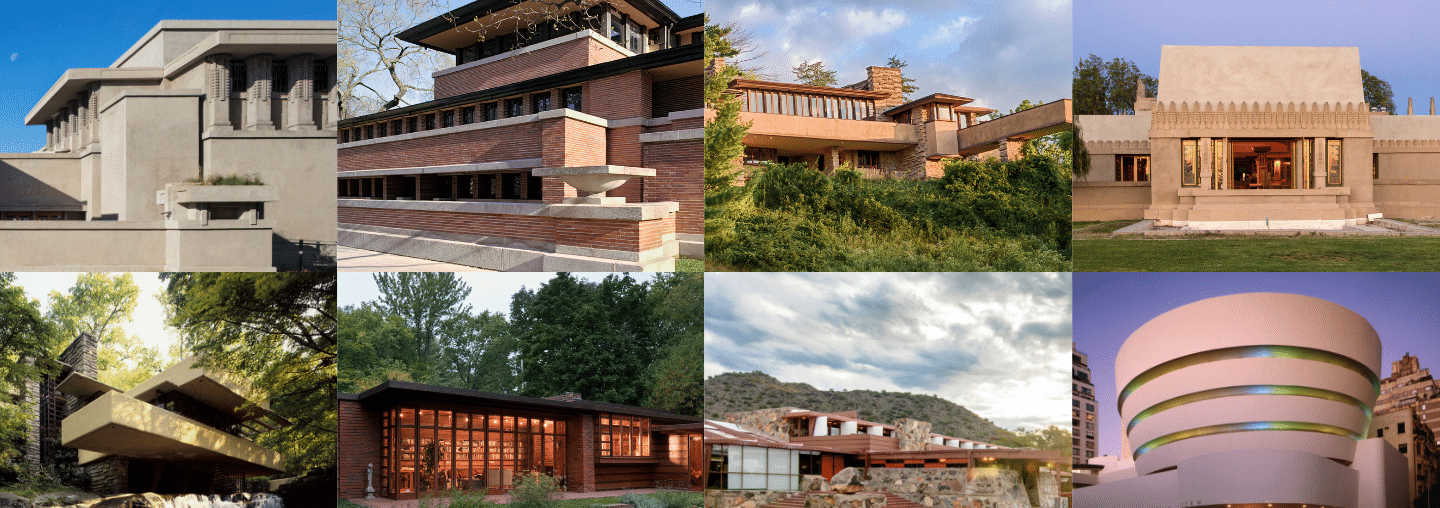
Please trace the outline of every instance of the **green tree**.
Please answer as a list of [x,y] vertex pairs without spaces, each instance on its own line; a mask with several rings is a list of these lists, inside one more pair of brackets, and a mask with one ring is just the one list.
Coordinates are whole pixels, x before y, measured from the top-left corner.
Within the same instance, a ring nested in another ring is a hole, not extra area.
[[[902,80],[901,84],[902,100],[908,101],[910,94],[918,91],[918,87],[912,84],[917,80],[911,78],[905,77],[902,72]],[[892,55],[885,66],[903,70],[909,63],[898,59],[898,55]]]
[[438,379],[445,386],[501,393],[514,394],[518,388],[516,357],[518,353],[518,346],[509,334],[509,326],[503,314],[486,311],[477,314],[458,317],[453,327],[454,337],[443,347]]
[[1391,87],[1386,81],[1375,76],[1362,69],[1362,86],[1365,101],[1372,107],[1384,108],[1389,114],[1394,115],[1396,108],[1393,99],[1393,92]]
[[180,330],[186,349],[198,357],[201,368],[214,369],[248,381],[252,401],[269,400],[272,410],[288,419],[293,425],[258,435],[256,441],[287,456],[287,471],[298,475],[335,467],[337,428],[337,333],[336,276],[332,273],[267,274],[263,273],[168,273],[161,276],[169,282],[163,299],[169,315],[168,325]]
[[703,367],[703,333],[704,303],[703,274],[688,274],[672,273],[658,275],[651,285],[650,294],[659,336],[673,338],[660,357],[651,367],[649,395],[645,406],[696,416],[703,416],[704,402]]
[[98,380],[122,390],[127,390],[162,370],[168,360],[157,347],[146,346],[141,338],[127,333],[119,325],[130,322],[138,300],[139,290],[129,273],[110,275],[103,273],[86,273],[80,275],[67,294],[52,291],[49,296],[50,305],[46,317],[54,323],[60,331],[60,338],[51,349],[57,356],[79,333],[89,333],[96,338],[99,348],[97,355]]
[[339,310],[338,365],[337,371],[339,390],[347,393],[358,393],[391,379],[413,380],[412,370],[417,358],[411,329],[399,315],[382,312],[373,303],[367,302],[357,306],[347,306]]
[[823,61],[819,61],[811,62],[807,60],[793,68],[792,71],[799,82],[806,85],[828,87],[837,83],[837,79],[836,72],[825,68]]
[[647,394],[647,370],[659,351],[646,286],[627,275],[609,275],[597,284],[586,283],[563,271],[536,290],[522,289],[512,297],[511,329],[519,345],[521,395],[546,396],[575,391],[590,400],[639,405]]
[[1092,54],[1079,62],[1073,72],[1072,83],[1072,97],[1074,101],[1074,115],[1105,115],[1134,114],[1137,80],[1144,83],[1147,97],[1154,97],[1158,90],[1158,81],[1153,77],[1143,74],[1133,62],[1118,57],[1106,63],[1098,56]]
[[710,25],[706,17],[704,65],[706,70],[704,97],[706,107],[714,110],[716,115],[705,124],[704,169],[705,221],[706,249],[719,248],[734,241],[734,220],[731,215],[737,204],[743,203],[747,193],[747,188],[739,184],[740,169],[738,162],[744,153],[743,140],[751,125],[740,121],[740,98],[725,93],[732,81],[740,77],[741,71],[734,66],[725,64],[726,59],[737,57],[742,51],[731,39],[736,29],[734,25]]
[[412,373],[417,381],[426,382],[433,374],[434,367],[440,360],[439,355],[449,339],[450,330],[460,316],[468,315],[470,308],[464,301],[470,293],[470,288],[453,273],[446,272],[428,273],[378,273],[373,276],[381,294],[377,306],[381,311],[399,315],[411,329],[418,361],[412,365]]
[[[48,361],[52,356],[50,348],[58,335],[54,326],[40,314],[37,302],[26,297],[22,288],[14,284],[14,273],[0,272],[0,391],[7,393],[25,393],[25,382],[56,373],[56,363]],[[16,460],[23,455],[23,445],[28,432],[28,415],[29,402],[20,404],[0,404],[0,472],[12,471]]]

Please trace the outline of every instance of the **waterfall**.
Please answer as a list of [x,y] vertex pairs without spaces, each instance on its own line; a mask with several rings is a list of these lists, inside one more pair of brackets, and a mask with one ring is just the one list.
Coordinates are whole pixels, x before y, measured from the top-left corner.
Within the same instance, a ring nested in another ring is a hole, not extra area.
[[270,493],[244,493],[213,495],[189,494],[174,496],[164,496],[152,493],[132,494],[108,498],[95,505],[94,508],[283,508],[283,503],[280,497]]

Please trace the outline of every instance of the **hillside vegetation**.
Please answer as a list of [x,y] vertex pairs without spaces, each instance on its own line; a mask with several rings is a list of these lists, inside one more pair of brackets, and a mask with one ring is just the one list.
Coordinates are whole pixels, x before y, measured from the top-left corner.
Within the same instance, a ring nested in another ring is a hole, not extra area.
[[833,177],[798,164],[768,164],[756,172],[746,187],[751,199],[740,199],[725,208],[707,209],[706,263],[713,270],[798,271],[1070,271],[1070,191],[1068,174],[1049,157],[1031,156],[1018,161],[948,161],[943,177],[920,181],[861,178],[859,173],[842,168]]
[[719,420],[726,413],[787,406],[825,412],[857,411],[860,419],[891,425],[898,418],[910,418],[931,422],[933,432],[961,438],[993,442],[996,437],[1011,435],[990,421],[979,416],[964,407],[932,395],[865,390],[851,390],[845,391],[819,390],[805,383],[783,383],[763,372],[725,373],[705,380],[705,418]]

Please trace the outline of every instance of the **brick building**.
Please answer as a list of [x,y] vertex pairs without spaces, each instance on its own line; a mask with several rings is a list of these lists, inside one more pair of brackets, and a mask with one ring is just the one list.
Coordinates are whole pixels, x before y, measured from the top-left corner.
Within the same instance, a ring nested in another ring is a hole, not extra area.
[[569,3],[557,13],[518,13],[509,0],[479,0],[401,32],[399,39],[456,56],[456,66],[434,73],[435,100],[339,122],[338,211],[341,245],[500,270],[579,271],[672,270],[676,254],[703,256],[703,182],[702,15],[681,18],[658,0]]
[[985,123],[979,118],[996,110],[968,105],[975,99],[937,93],[907,102],[902,97],[902,70],[886,67],[868,67],[866,80],[839,88],[743,79],[733,80],[728,92],[741,98],[741,121],[752,124],[743,141],[746,147],[743,164],[754,167],[764,163],[801,163],[827,173],[846,166],[870,177],[930,178],[941,176],[944,159],[971,156],[1017,158],[1021,142],[1069,129],[1071,101],[1065,99]]
[[1072,464],[1086,464],[1088,460],[1096,457],[1098,442],[1097,436],[1098,416],[1093,382],[1091,378],[1091,371],[1088,365],[1088,355],[1079,351],[1072,345]]
[[389,380],[360,394],[341,394],[339,421],[339,498],[350,499],[366,497],[367,467],[373,472],[369,480],[376,496],[410,500],[426,492],[454,489],[506,492],[514,486],[519,476],[530,471],[561,477],[565,491],[578,492],[661,487],[699,490],[702,484],[701,419],[661,410],[585,400],[572,393],[550,398],[523,397]]
[[1380,415],[1409,408],[1414,408],[1418,420],[1432,430],[1432,434],[1440,433],[1440,402],[1440,386],[1429,372],[1428,368],[1421,368],[1418,358],[1407,353],[1401,359],[1392,363],[1392,375],[1381,380],[1380,393],[1376,403],[1374,413]]

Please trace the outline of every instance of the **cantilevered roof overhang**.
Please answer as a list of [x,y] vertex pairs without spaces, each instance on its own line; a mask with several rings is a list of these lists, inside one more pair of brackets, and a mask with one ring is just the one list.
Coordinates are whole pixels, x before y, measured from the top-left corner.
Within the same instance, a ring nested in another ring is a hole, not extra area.
[[824,153],[825,148],[834,147],[845,150],[895,151],[915,146],[918,142],[915,131],[909,124],[899,124],[888,122],[811,117],[762,113],[740,112],[741,121],[752,124],[743,141],[747,146],[779,149],[783,152],[806,153]]
[[797,84],[744,79],[736,79],[731,81],[726,93],[737,94],[744,90],[760,90],[837,97],[878,100],[890,97],[889,93],[876,91]]
[[585,400],[575,401],[565,401],[436,386],[410,382],[391,380],[358,394],[340,394],[341,399],[358,401],[363,404],[390,407],[403,402],[421,402],[502,407],[557,412],[592,411],[650,417],[653,425],[671,425],[703,422],[701,418],[684,415],[665,410],[612,403]]
[[62,75],[25,117],[25,125],[43,125],[53,114],[66,107],[69,101],[86,88],[93,82],[118,82],[133,81],[148,85],[158,84],[164,76],[164,70],[160,68],[73,68],[65,71]]
[[959,146],[959,155],[973,155],[996,149],[1005,140],[1022,141],[1060,132],[1070,129],[1073,124],[1072,99],[1062,99],[963,129],[958,130]]
[[245,439],[222,432],[166,410],[116,392],[107,392],[62,421],[61,445],[92,452],[81,458],[92,460],[108,455],[117,455],[137,459],[209,464],[245,474],[264,475],[284,472],[284,456]]
[[55,388],[62,393],[86,400],[110,392],[122,392],[119,389],[79,373],[71,372]]
[[939,93],[935,93],[900,105],[887,110],[883,114],[893,116],[901,112],[930,104],[942,104],[951,105],[957,111],[964,113],[988,114],[996,111],[992,109],[964,105],[971,103],[975,99]]
[[[440,15],[401,32],[397,37],[401,40],[424,47],[451,54],[455,54],[459,48],[475,44],[482,35],[488,38],[512,32],[544,16],[564,15],[580,9],[602,4],[598,1],[563,3],[557,7],[551,2],[539,2],[531,0],[478,0]],[[680,17],[659,0],[625,0],[610,3],[622,12],[648,26],[672,25],[680,21]]]

